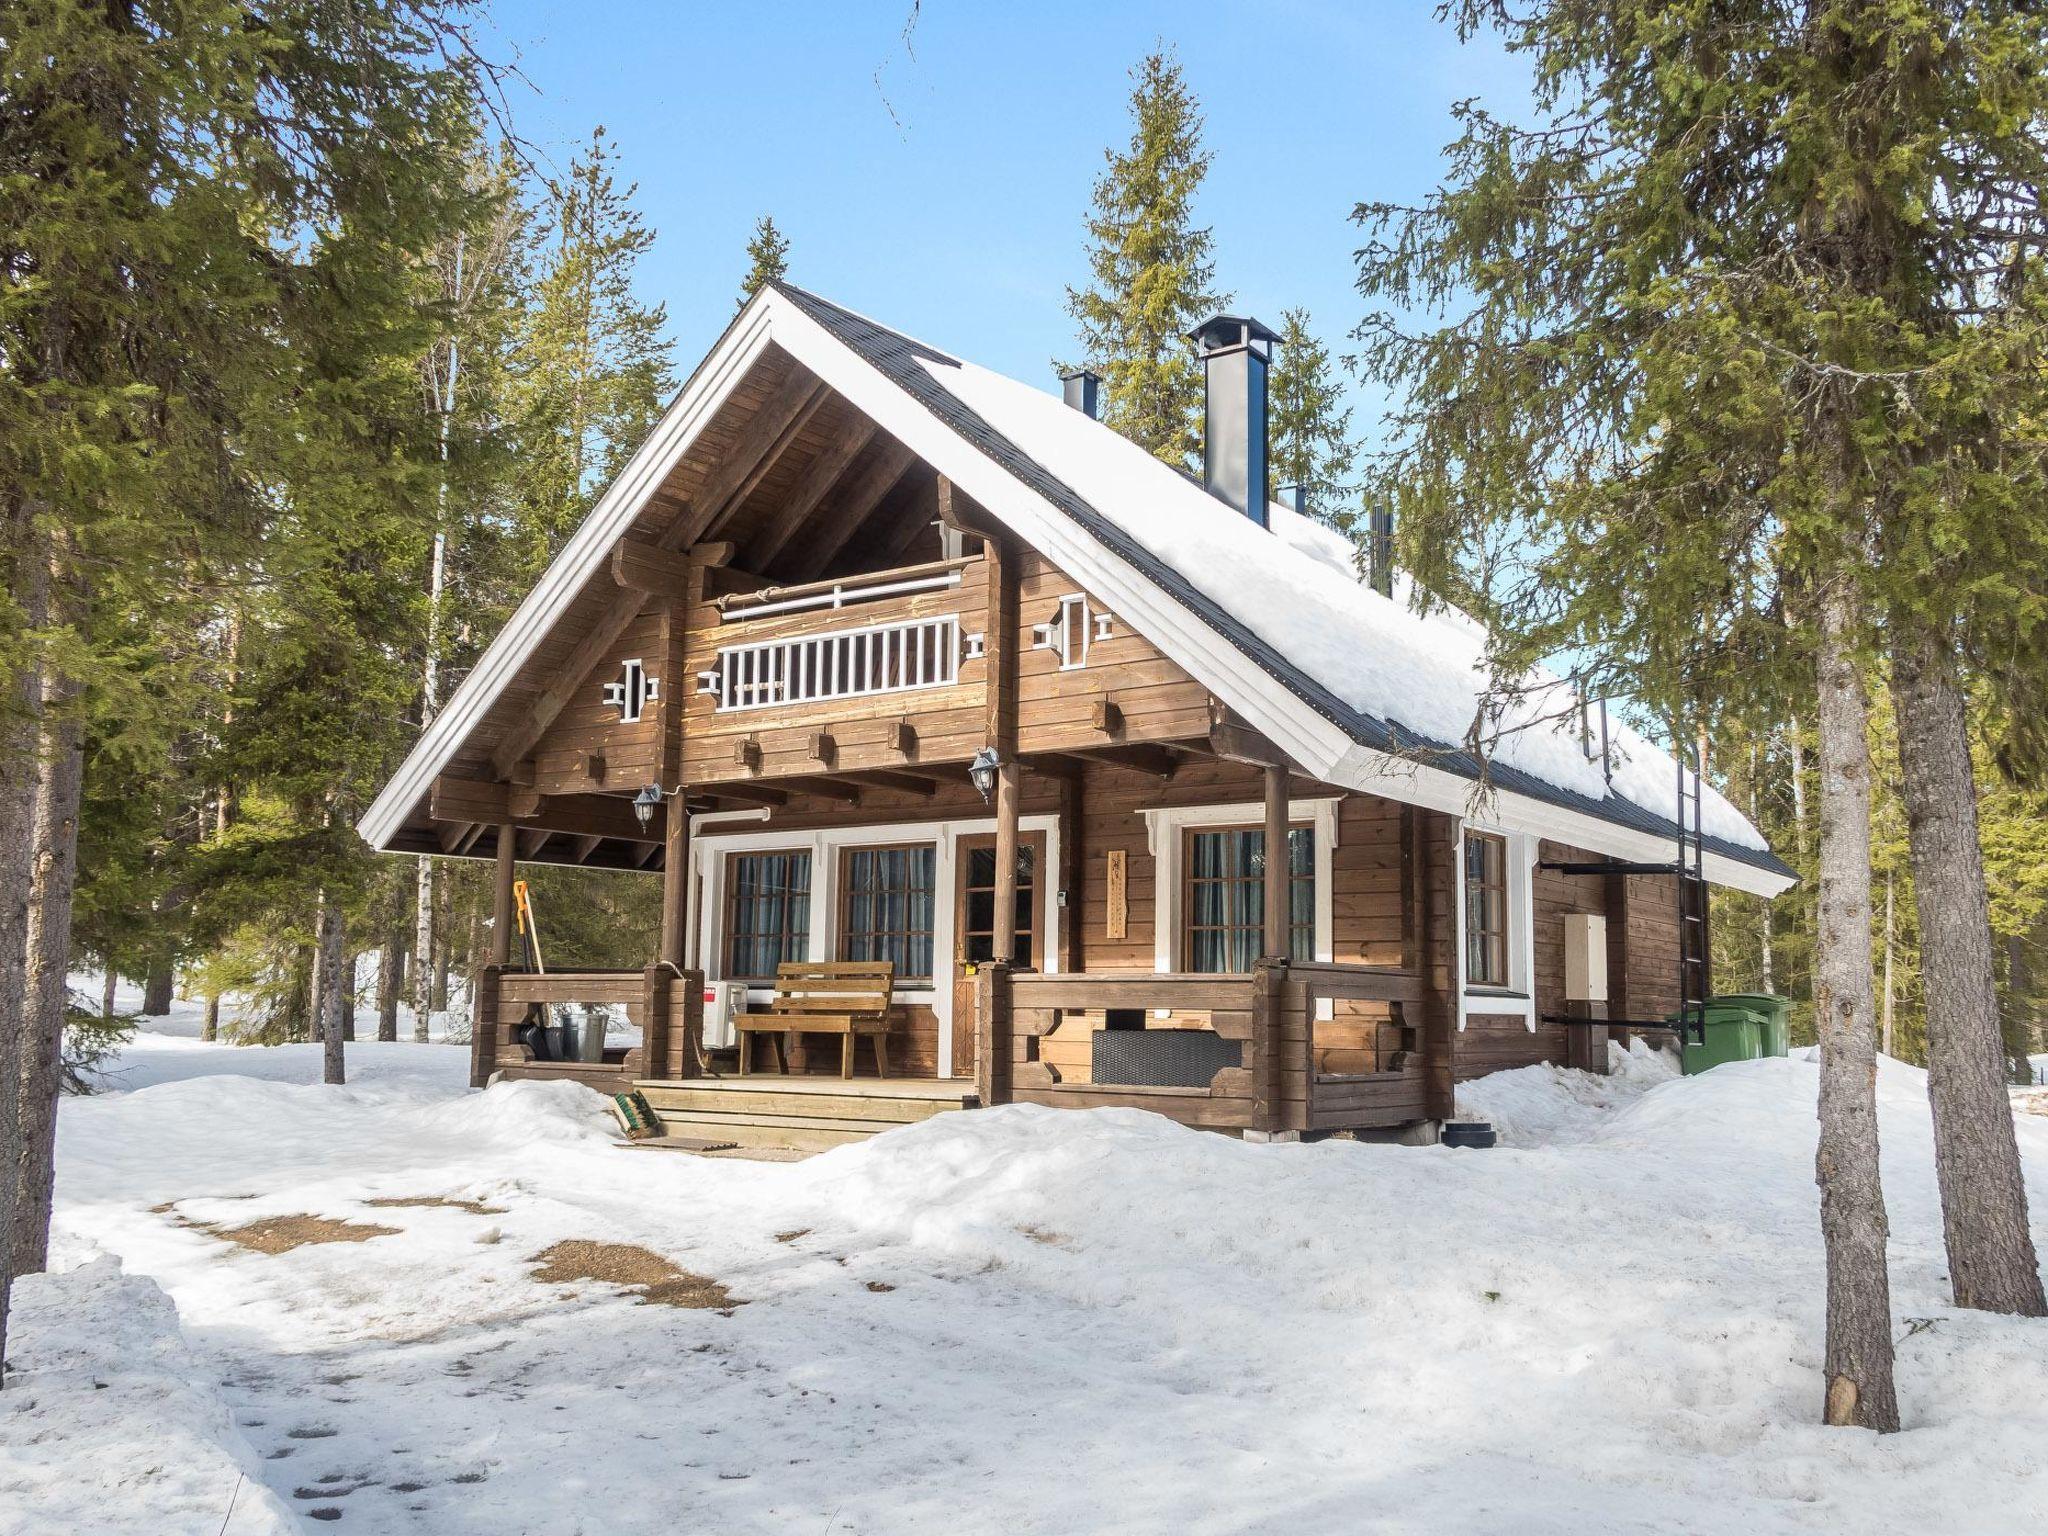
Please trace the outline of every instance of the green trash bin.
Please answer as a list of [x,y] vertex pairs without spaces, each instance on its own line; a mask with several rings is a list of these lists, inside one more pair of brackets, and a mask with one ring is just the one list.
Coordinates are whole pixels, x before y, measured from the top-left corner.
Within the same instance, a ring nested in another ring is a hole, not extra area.
[[1762,1034],[1762,1054],[1766,1056],[1785,1057],[1789,1050],[1789,1019],[1791,998],[1774,994],[1725,994],[1711,1001],[1744,1006],[1759,1015]]
[[[1682,1053],[1682,1070],[1687,1075],[1694,1075],[1729,1062],[1758,1059],[1763,1053],[1764,1016],[1746,1003],[1715,997],[1704,1005],[1704,1040],[1696,1039],[1685,1032]],[[1685,1031],[1683,1012],[1672,1016],[1675,1026]]]

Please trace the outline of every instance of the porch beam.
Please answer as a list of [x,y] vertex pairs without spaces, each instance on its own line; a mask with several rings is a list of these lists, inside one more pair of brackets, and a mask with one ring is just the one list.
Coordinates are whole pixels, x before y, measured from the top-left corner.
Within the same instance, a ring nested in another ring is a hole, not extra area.
[[744,486],[750,492],[785,447],[790,426],[821,403],[826,387],[807,370],[792,363],[791,372],[748,421],[729,452],[713,468],[693,495],[676,511],[657,539],[663,548],[678,549],[706,537]]
[[428,815],[434,821],[474,823],[510,821],[530,830],[616,839],[639,844],[651,840],[623,798],[603,795],[535,796],[531,815],[521,814],[528,791],[489,781],[444,776],[435,781],[429,796]]
[[871,512],[908,469],[915,457],[910,449],[891,438],[850,478],[836,502],[832,517],[818,530],[805,557],[797,563],[798,580],[808,580],[825,571]]
[[938,780],[923,775],[886,769],[858,769],[858,781],[878,787],[897,790],[928,799],[938,790]]
[[874,435],[877,428],[863,416],[829,444],[802,474],[781,505],[748,544],[748,567],[764,571],[780,554]]
[[1162,746],[1140,743],[1134,743],[1110,748],[1073,749],[1071,755],[1119,767],[1129,768],[1163,779],[1171,779],[1178,770],[1179,758]]
[[853,805],[859,803],[861,795],[860,784],[851,780],[837,777],[805,776],[778,780],[779,785],[793,792]]
[[779,807],[787,804],[790,797],[789,790],[762,783],[733,781],[697,785],[695,791],[709,797],[768,807]]

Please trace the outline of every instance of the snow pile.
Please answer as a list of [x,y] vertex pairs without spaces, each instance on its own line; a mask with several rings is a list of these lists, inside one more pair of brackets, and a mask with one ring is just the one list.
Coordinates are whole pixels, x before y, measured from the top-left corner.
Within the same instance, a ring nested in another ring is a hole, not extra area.
[[[1659,1057],[1636,1054],[1610,1079],[1538,1069],[1462,1086],[1465,1108],[1497,1118],[1517,1144],[1480,1152],[1349,1143],[1255,1147],[1132,1111],[997,1110],[947,1115],[793,1165],[627,1149],[607,1139],[599,1096],[567,1084],[508,1084],[479,1095],[387,1084],[336,1090],[216,1076],[63,1107],[60,1128],[60,1259],[105,1247],[167,1287],[201,1361],[190,1380],[220,1380],[274,1493],[362,1532],[599,1530],[651,1509],[673,1530],[1075,1533],[1690,1531],[1712,1535],[2030,1531],[2048,1524],[2048,1325],[1955,1312],[1947,1304],[1923,1078],[1887,1064],[1879,1085],[1906,1433],[1886,1438],[1817,1427],[1823,1268],[1813,1183],[1815,1066],[1781,1058],[1679,1079]],[[564,1240],[637,1245],[727,1287],[740,1305],[722,1311],[653,1306],[603,1283],[534,1282],[534,1256]],[[260,1255],[205,1229],[298,1213],[387,1228],[386,1235]],[[2023,1116],[2020,1141],[2037,1200],[2048,1194],[2048,1121]]]
[[214,1386],[214,1374],[193,1352],[180,1332],[176,1309],[160,1288],[146,1277],[124,1275],[117,1260],[103,1258],[64,1274],[25,1277],[15,1285],[8,1385],[0,1395],[0,1532],[190,1536],[287,1536],[302,1529],[284,1501],[262,1481],[255,1457]]
[[[1484,633],[1463,614],[1415,612],[1405,596],[1389,599],[1359,580],[1351,560],[1334,560],[1334,549],[1285,520],[1278,539],[1135,445],[1046,392],[968,363],[923,362],[933,379],[1211,599],[1222,605],[1309,676],[1351,707],[1444,744],[1462,745],[1487,681]],[[1540,672],[1529,681],[1541,691],[1510,709],[1494,754],[1498,761],[1598,801],[1610,791],[1600,764],[1587,759],[1570,721],[1545,718],[1569,712],[1564,683]],[[1610,719],[1614,794],[1672,820],[1677,818],[1676,773],[1670,757],[1616,719]],[[1753,850],[1766,845],[1746,817],[1709,785],[1702,813],[1705,832]]]
[[1460,1085],[1457,1094],[1457,1115],[1493,1123],[1502,1146],[1558,1145],[1589,1141],[1605,1133],[1616,1111],[1680,1074],[1678,1057],[1635,1039],[1628,1048],[1609,1042],[1610,1074],[1605,1075],[1542,1064],[1494,1073]]

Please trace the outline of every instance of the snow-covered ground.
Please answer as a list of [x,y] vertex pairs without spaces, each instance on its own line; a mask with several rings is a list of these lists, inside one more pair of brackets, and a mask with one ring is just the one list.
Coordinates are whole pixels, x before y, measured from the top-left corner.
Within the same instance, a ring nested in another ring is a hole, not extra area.
[[[996,1111],[947,1116],[794,1165],[707,1159],[616,1146],[597,1096],[563,1083],[464,1093],[457,1047],[357,1047],[350,1087],[319,1087],[313,1047],[236,1050],[142,1037],[130,1053],[152,1085],[63,1105],[57,1276],[24,1283],[14,1382],[0,1398],[0,1531],[219,1533],[304,1529],[407,1533],[1149,1533],[2018,1532],[2048,1527],[2048,1325],[1958,1313],[1946,1306],[1922,1077],[1887,1063],[1880,1081],[1905,1434],[1818,1429],[1822,1275],[1812,1178],[1814,1066],[1798,1059],[1749,1063],[1686,1080],[1642,1057],[1608,1080],[1536,1067],[1467,1085],[1465,1108],[1499,1118],[1505,1145],[1484,1153],[1368,1145],[1250,1146],[1131,1112]],[[535,1281],[533,1257],[566,1238],[641,1245],[727,1287],[740,1306],[706,1311],[647,1304],[609,1284]],[[302,1213],[397,1229],[369,1240],[254,1253],[210,1231]],[[2020,1117],[2042,1244],[2048,1244],[2048,1119]],[[437,1196],[480,1207],[368,1203]],[[176,1302],[174,1333],[144,1276]]]

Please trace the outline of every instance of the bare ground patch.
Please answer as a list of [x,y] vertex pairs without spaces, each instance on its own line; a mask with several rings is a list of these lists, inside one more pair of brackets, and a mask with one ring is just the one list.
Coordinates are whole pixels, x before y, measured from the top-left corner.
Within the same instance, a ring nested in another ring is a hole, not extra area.
[[436,1195],[435,1196],[383,1197],[370,1199],[363,1202],[366,1206],[385,1209],[402,1208],[444,1208],[461,1210],[477,1216],[504,1214],[507,1208],[490,1205],[480,1200]]
[[276,1255],[309,1245],[349,1242],[363,1242],[373,1238],[397,1234],[402,1229],[304,1214],[295,1214],[256,1221],[239,1227],[225,1228],[215,1224],[194,1223],[196,1229],[254,1252]]
[[729,1311],[744,1302],[734,1298],[718,1281],[682,1270],[658,1254],[637,1245],[596,1242],[589,1240],[564,1240],[536,1255],[533,1280],[546,1285],[590,1280],[617,1285],[637,1292],[644,1301],[688,1309]]

